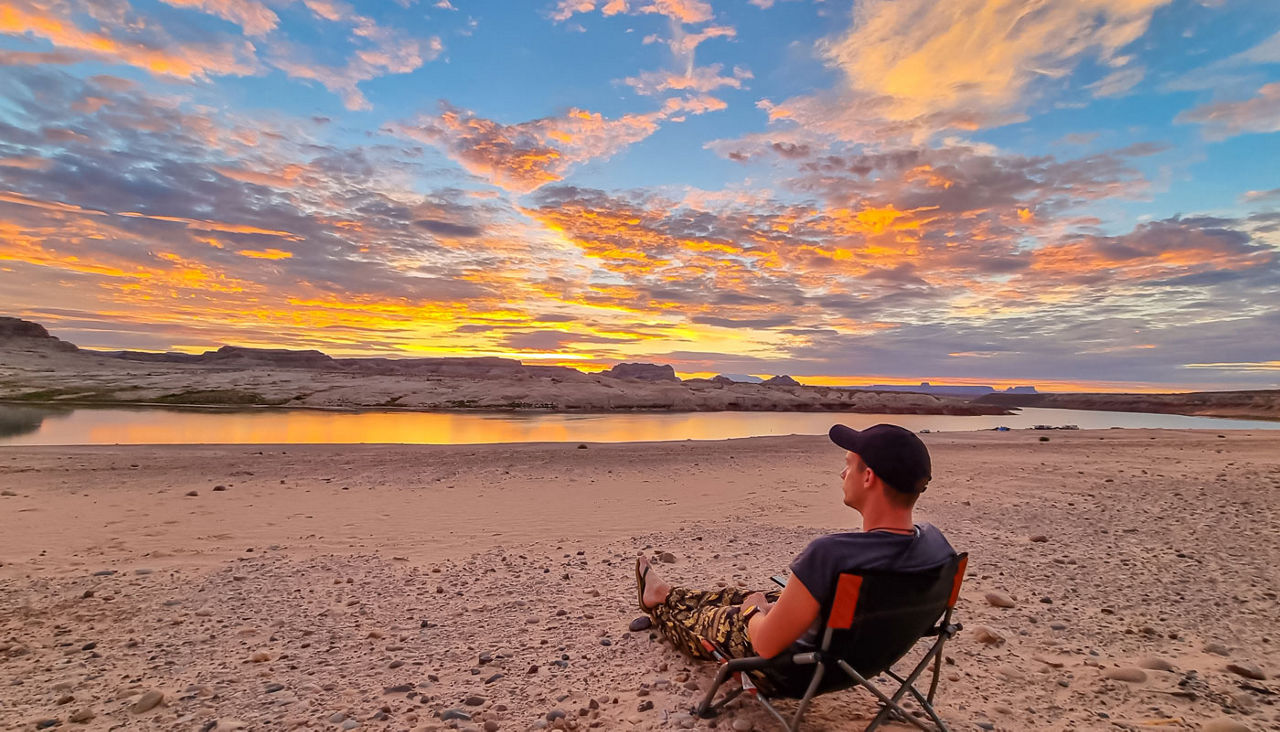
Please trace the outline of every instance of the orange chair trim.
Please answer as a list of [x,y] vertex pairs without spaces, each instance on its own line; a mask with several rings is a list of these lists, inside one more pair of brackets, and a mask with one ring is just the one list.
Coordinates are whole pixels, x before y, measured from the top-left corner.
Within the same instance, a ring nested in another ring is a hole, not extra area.
[[948,607],[954,609],[958,598],[965,572],[968,558],[966,554],[960,558],[957,568],[950,597],[948,603]]
[[858,602],[863,576],[851,574],[842,574],[839,578],[833,606],[829,616],[828,627],[841,630],[850,628],[852,624]]

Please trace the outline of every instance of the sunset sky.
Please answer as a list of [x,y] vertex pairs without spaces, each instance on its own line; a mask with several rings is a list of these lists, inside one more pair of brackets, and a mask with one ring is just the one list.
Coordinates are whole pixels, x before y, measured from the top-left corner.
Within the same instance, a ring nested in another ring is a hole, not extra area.
[[1280,386],[1280,2],[1269,0],[392,0],[6,0],[0,7],[0,313],[27,318],[84,347],[200,351],[225,344],[320,349],[334,355],[494,355],[594,369],[635,360],[670,363],[682,374],[788,373],[807,383],[961,382],[1087,389],[1274,388]]

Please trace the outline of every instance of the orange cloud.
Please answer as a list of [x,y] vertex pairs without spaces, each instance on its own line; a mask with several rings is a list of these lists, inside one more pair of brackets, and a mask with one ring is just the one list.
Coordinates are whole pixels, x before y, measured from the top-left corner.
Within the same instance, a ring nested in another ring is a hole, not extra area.
[[292,252],[272,248],[264,250],[240,250],[236,252],[238,255],[251,258],[260,259],[275,260],[288,259],[293,257]]
[[286,231],[267,229],[254,226],[180,217],[157,215],[149,215],[136,212],[120,212],[115,215],[134,218],[144,218],[157,221],[172,222],[185,224],[190,229],[202,231],[217,231],[229,233],[254,234],[278,237],[298,242],[302,237]]
[[1038,92],[1038,81],[1063,77],[1088,58],[1118,69],[1094,86],[1098,96],[1119,95],[1141,79],[1141,69],[1125,68],[1130,59],[1120,51],[1144,34],[1154,13],[1172,0],[1052,0],[1034,5],[1003,0],[957,0],[941,3],[930,0],[870,0],[858,4],[851,30],[825,47],[828,62],[845,73],[845,85],[829,94],[799,97],[769,107],[770,119],[796,119],[808,128],[859,142],[901,136],[918,139],[945,129],[973,129],[1020,120]]
[[70,17],[69,8],[40,0],[13,0],[0,6],[0,33],[32,36],[44,39],[59,48],[85,52],[104,60],[138,67],[155,74],[189,79],[214,75],[246,75],[254,72],[253,46],[247,43],[214,45],[173,43],[167,47],[155,47],[142,42],[115,37],[104,31],[92,31],[81,28]]

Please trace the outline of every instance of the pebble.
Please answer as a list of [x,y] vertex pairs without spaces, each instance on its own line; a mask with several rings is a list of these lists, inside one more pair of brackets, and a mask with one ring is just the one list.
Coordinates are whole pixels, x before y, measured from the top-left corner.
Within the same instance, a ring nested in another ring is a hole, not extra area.
[[131,707],[132,713],[143,713],[159,705],[164,699],[164,694],[156,690],[149,690],[142,695]]
[[1252,728],[1242,723],[1226,717],[1212,720],[1204,724],[1201,728],[1202,732],[1252,732]]
[[1226,665],[1226,670],[1249,679],[1262,681],[1266,679],[1266,675],[1260,668],[1251,665],[1236,663],[1231,663]]
[[62,725],[61,724],[61,720],[54,718],[37,721],[35,724],[36,729],[44,729]]
[[349,730],[359,728],[362,724],[360,722],[354,719],[348,719],[342,723],[341,728],[344,730]]
[[754,726],[752,721],[744,718],[738,718],[733,721],[731,728],[736,732],[751,732]]
[[632,632],[637,632],[645,630],[652,626],[651,618],[647,616],[640,616],[631,621],[629,625],[629,630]]
[[189,497],[195,497],[199,495],[197,490],[189,490],[185,495]]
[[979,642],[988,645],[998,645],[1003,644],[1006,640],[1005,636],[999,632],[987,626],[976,626],[973,631],[974,638]]
[[485,679],[484,683],[487,685],[495,682],[505,677],[503,673],[496,673]]
[[259,651],[252,654],[249,661],[256,663],[266,662],[271,659],[271,655],[263,651]]
[[282,690],[285,688],[283,684],[277,683],[268,683],[265,688],[266,693],[274,693]]
[[675,563],[677,560],[674,554],[670,552],[665,551],[660,553],[659,558],[661,562],[666,563]]
[[410,684],[399,684],[401,685],[396,685],[384,687],[384,694],[405,693],[412,691],[414,687]]
[[440,714],[440,719],[447,722],[452,720],[467,721],[471,721],[471,715],[468,713],[459,709],[449,709]]
[[1147,678],[1146,672],[1139,668],[1133,667],[1120,667],[1118,668],[1110,668],[1104,671],[1104,676],[1109,679],[1117,680],[1126,682],[1137,683],[1145,682]]
[[603,646],[612,646],[612,641],[608,638],[601,638],[599,642]]
[[1146,669],[1161,671],[1172,671],[1174,667],[1172,663],[1166,659],[1154,656],[1148,656],[1141,659],[1138,663],[1139,667]]
[[485,721],[483,726],[484,732],[497,732],[500,727],[499,723],[495,720],[490,719]]
[[1003,591],[990,591],[985,594],[985,598],[990,605],[1001,608],[1011,608],[1016,607],[1016,603],[1013,598]]
[[341,712],[337,712],[333,714],[328,718],[329,723],[338,724],[342,722],[346,719],[346,714]]
[[83,708],[72,713],[69,718],[69,721],[73,723],[85,723],[95,718],[96,714],[91,709]]
[[484,704],[486,700],[482,697],[477,695],[471,695],[464,700],[464,704],[468,706],[480,706]]
[[215,492],[222,492],[227,490],[227,487],[224,485],[215,485],[212,490]]
[[1048,541],[1048,537],[1045,535],[1034,535],[1029,538],[1032,543],[1044,543]]

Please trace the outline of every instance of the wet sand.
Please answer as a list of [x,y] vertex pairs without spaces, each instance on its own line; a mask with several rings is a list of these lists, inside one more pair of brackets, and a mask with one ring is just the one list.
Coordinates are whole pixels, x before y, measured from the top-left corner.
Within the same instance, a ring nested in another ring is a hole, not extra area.
[[[678,584],[764,586],[814,534],[858,526],[857,515],[839,503],[840,451],[822,437],[785,437],[710,442],[456,446],[229,446],[0,448],[0,729],[33,729],[45,719],[73,729],[278,729],[532,729],[546,727],[616,730],[710,727],[685,715],[714,668],[685,660],[649,631],[629,632],[635,608],[631,566],[636,554],[673,553],[658,569]],[[1272,432],[1075,431],[927,434],[937,478],[920,503],[919,519],[937,524],[972,560],[957,615],[966,628],[948,648],[938,710],[957,729],[1277,729],[1280,600],[1280,436]],[[807,730],[860,729],[876,711],[870,695],[850,691],[819,699]],[[775,729],[761,708],[743,702],[715,721],[717,729]],[[1012,608],[991,605],[989,592],[1011,596]]]

